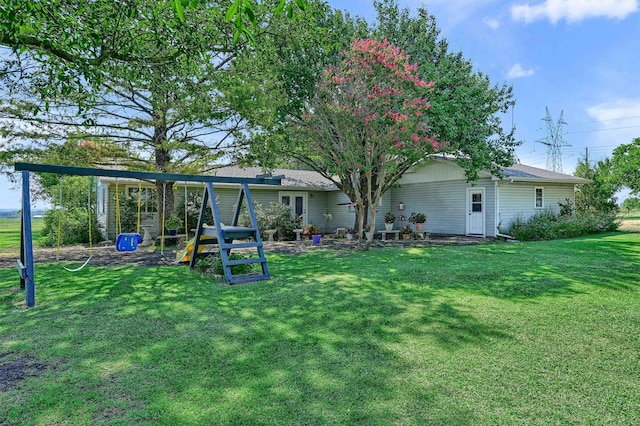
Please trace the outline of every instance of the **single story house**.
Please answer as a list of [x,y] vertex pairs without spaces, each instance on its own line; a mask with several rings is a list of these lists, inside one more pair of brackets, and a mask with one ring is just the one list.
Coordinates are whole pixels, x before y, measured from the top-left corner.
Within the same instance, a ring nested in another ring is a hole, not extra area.
[[[558,202],[575,201],[575,185],[591,183],[590,180],[519,164],[503,169],[500,177],[493,176],[488,172],[481,172],[478,180],[466,183],[463,169],[450,159],[433,156],[403,175],[398,184],[384,195],[377,215],[375,229],[384,229],[383,217],[386,212],[392,212],[396,217],[395,230],[403,226],[411,212],[422,212],[428,217],[423,230],[430,233],[494,237],[499,235],[498,227],[508,225],[519,213],[525,218],[546,207],[559,212]],[[346,196],[330,181],[313,171],[275,169],[272,174],[285,176],[281,186],[255,185],[250,186],[252,198],[267,207],[272,202],[291,206],[292,214],[302,216],[303,226],[310,223],[318,225],[323,233],[332,233],[338,228],[350,228],[354,226],[355,212]],[[98,187],[97,218],[108,239],[115,239],[115,187],[117,182],[121,192],[133,197],[137,196],[139,181],[108,178],[101,178]],[[238,186],[231,184],[215,184],[222,222],[230,222],[237,198]],[[158,235],[155,216],[157,195],[154,186],[144,182],[142,200],[143,224],[150,226],[152,235]],[[215,169],[215,176],[252,177],[262,174],[262,169],[255,167],[241,168],[234,165]],[[178,181],[174,192],[176,210],[184,203],[184,186],[190,192],[202,192],[205,185]]]

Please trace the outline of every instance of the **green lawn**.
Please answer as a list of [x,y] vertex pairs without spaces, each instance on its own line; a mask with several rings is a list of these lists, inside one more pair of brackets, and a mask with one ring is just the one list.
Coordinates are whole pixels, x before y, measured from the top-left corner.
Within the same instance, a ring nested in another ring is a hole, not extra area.
[[420,249],[376,249],[365,253],[320,251],[298,256],[269,255],[269,264],[274,280],[231,287],[213,283],[181,267],[147,268],[136,267],[106,268],[90,267],[71,275],[52,265],[37,265],[37,307],[26,310],[23,294],[16,290],[17,273],[13,267],[0,270],[0,364],[23,360],[33,367],[16,387],[0,393],[0,423],[13,425],[94,424],[250,425],[317,424],[414,425],[443,424],[639,424],[640,413],[640,234],[619,233],[561,241]]
[[[21,223],[20,219],[10,218],[0,218],[0,249],[19,247],[20,245],[20,229]],[[44,225],[44,220],[40,219],[32,220],[32,231],[34,244],[40,238],[41,232]]]

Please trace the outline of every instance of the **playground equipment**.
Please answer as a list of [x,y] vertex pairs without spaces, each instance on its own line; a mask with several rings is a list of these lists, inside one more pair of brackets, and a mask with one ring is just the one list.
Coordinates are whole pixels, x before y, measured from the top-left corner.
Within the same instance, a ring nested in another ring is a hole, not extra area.
[[[189,263],[191,268],[195,268],[195,262],[199,254],[201,245],[210,244],[213,239],[218,243],[226,279],[230,284],[250,281],[270,279],[270,277],[249,189],[249,184],[274,185],[281,185],[282,176],[273,177],[261,176],[246,178],[189,175],[183,174],[142,172],[24,163],[15,163],[15,170],[22,172],[22,190],[21,243],[20,258],[17,262],[21,288],[26,290],[26,303],[29,308],[35,306],[35,283],[31,215],[30,172],[52,173],[83,176],[100,176],[120,178],[130,178],[150,181],[155,180],[169,182],[181,181],[186,182],[205,182],[206,186],[194,242],[194,247]],[[222,223],[214,191],[213,183],[228,183],[241,185],[231,227],[215,226]],[[259,263],[262,270],[260,274],[236,277],[231,272],[231,265]],[[258,254],[257,258],[229,260],[229,251],[237,248],[255,248]],[[238,227],[237,224],[242,203],[245,197],[251,221],[251,227]],[[211,208],[215,222],[213,227],[204,227],[204,215],[207,208]],[[252,242],[233,243],[234,238],[253,238]],[[208,239],[203,236],[214,237]]]
[[115,198],[116,216],[115,220],[116,232],[117,236],[115,246],[117,251],[128,252],[136,250],[138,245],[142,240],[140,233],[141,217],[141,184],[138,184],[137,205],[137,228],[135,233],[123,233],[122,228],[120,214],[120,205],[118,184],[116,181]]
[[[76,268],[72,268],[65,266],[62,262],[60,257],[61,253],[62,218],[62,213],[58,211],[57,240],[57,248],[56,261],[63,269],[69,272],[76,272],[81,270],[86,266],[87,266],[92,258],[93,250],[92,239],[93,241],[92,230],[91,205],[91,191],[92,187],[90,178],[88,185],[87,208],[89,243],[89,256],[83,264]],[[60,196],[59,194],[60,202],[60,208],[62,208],[62,185],[60,180],[59,186]]]

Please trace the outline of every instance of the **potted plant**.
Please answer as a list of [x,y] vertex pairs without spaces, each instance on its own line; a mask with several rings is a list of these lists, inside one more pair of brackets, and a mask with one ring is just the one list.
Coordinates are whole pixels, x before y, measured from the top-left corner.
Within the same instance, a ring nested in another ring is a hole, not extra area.
[[165,223],[165,227],[168,231],[170,236],[171,235],[175,235],[177,234],[177,230],[181,228],[182,226],[182,219],[178,216],[175,214],[174,214],[168,218]]
[[400,229],[400,233],[403,235],[403,239],[408,240],[413,232],[412,228],[408,224],[406,225]]
[[320,242],[320,228],[317,226],[313,224],[307,224],[303,229],[303,235],[308,235],[310,239],[312,239],[314,244],[319,244]]
[[394,214],[390,212],[388,212],[384,215],[384,219],[385,227],[387,231],[391,231],[396,218]]
[[422,230],[427,218],[425,214],[422,213],[412,212],[409,217],[408,221],[416,225],[416,231],[420,232]]
[[356,232],[355,229],[351,228],[347,228],[345,231],[345,233],[347,240],[351,240],[353,239]]

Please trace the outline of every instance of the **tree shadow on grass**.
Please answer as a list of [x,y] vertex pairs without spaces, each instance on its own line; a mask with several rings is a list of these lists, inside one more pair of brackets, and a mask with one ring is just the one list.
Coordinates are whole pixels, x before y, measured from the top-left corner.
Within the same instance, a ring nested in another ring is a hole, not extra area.
[[[120,413],[119,420],[190,424],[358,424],[393,423],[403,419],[410,423],[474,423],[474,412],[463,406],[446,406],[445,412],[437,409],[447,391],[440,382],[414,380],[415,371],[428,376],[448,352],[470,348],[486,349],[511,338],[509,331],[481,320],[474,312],[464,308],[448,290],[508,300],[530,300],[544,296],[573,296],[590,284],[625,291],[638,287],[637,253],[634,246],[613,238],[602,240],[563,241],[544,251],[534,244],[402,250],[388,249],[363,253],[316,252],[299,256],[269,256],[274,280],[231,287],[212,282],[186,270],[174,268],[93,268],[74,275],[61,275],[48,265],[41,269],[43,299],[35,310],[25,311],[8,336],[20,340],[22,347],[66,359],[70,372],[52,372],[45,381],[32,382],[33,392],[52,392],[64,385],[67,392],[51,406],[37,409],[42,416],[55,411],[74,417],[73,402],[66,398],[84,398],[86,380],[94,381],[95,419],[104,418],[104,413]],[[127,395],[126,402],[112,395]]]
[[[41,269],[43,281],[48,272],[54,276],[43,290],[43,299],[36,309],[25,312],[25,321],[15,330],[45,328],[25,346],[67,358],[70,370],[83,371],[77,376],[61,372],[36,386],[55,389],[63,382],[72,398],[82,398],[87,378],[102,385],[90,388],[99,397],[94,419],[104,418],[104,413],[121,413],[124,422],[134,413],[147,420],[161,416],[163,422],[187,424],[254,424],[258,423],[369,424],[405,417],[419,423],[434,421],[428,414],[411,414],[422,404],[433,405],[441,392],[437,385],[416,383],[405,389],[402,382],[410,379],[417,357],[428,363],[434,351],[455,349],[467,345],[490,345],[497,339],[510,338],[507,334],[481,322],[450,303],[433,300],[433,290],[417,287],[400,278],[387,282],[363,272],[350,275],[336,269],[334,278],[318,272],[325,260],[300,259],[298,266],[287,262],[285,268],[307,265],[296,274],[268,282],[232,287],[214,284],[188,271],[165,268],[141,270],[135,268],[107,269],[97,268],[72,277]],[[439,419],[471,419],[474,414],[462,408],[439,414]],[[63,397],[48,410],[71,411],[72,404]],[[46,318],[54,319],[56,325],[36,324]],[[128,395],[127,401],[119,401],[109,395]],[[420,401],[410,402],[416,391],[421,395]],[[280,276],[283,263],[273,265]],[[403,354],[404,347],[411,348],[412,355]]]

